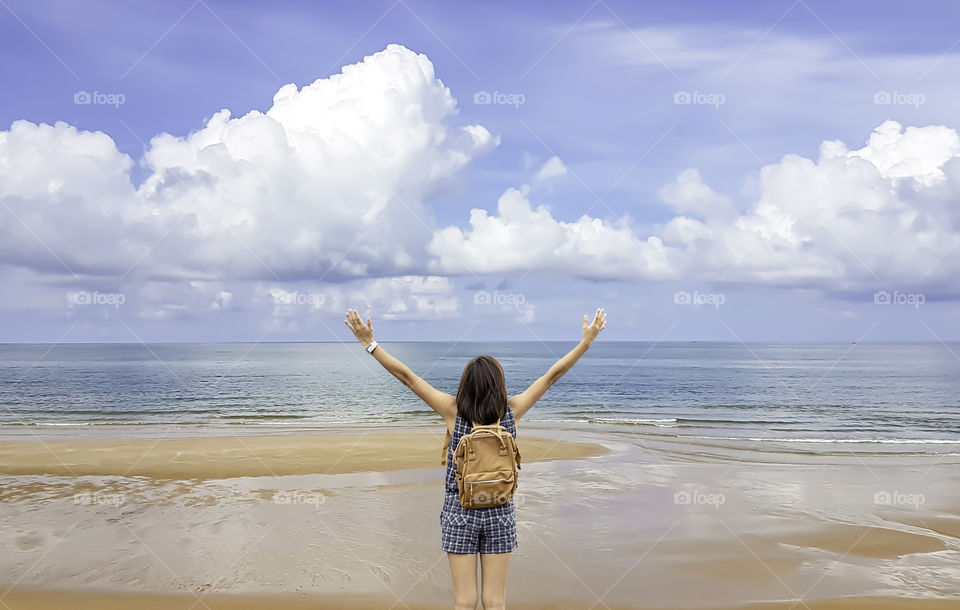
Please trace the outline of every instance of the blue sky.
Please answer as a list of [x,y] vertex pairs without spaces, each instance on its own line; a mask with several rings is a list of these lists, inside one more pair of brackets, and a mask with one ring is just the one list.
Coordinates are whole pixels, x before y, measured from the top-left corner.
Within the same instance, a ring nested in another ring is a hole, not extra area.
[[[205,243],[168,219],[140,235],[146,215],[109,229],[116,216],[104,201],[126,197],[119,183],[76,184],[77,192],[50,197],[50,184],[69,184],[89,154],[80,143],[37,171],[0,173],[0,213],[9,245],[0,255],[5,295],[0,315],[0,341],[98,341],[336,340],[342,337],[342,304],[350,301],[376,319],[384,339],[576,339],[581,315],[602,304],[610,316],[608,339],[766,341],[957,340],[959,289],[951,273],[960,257],[956,159],[958,38],[954,3],[924,1],[904,14],[900,3],[865,2],[671,3],[443,3],[411,2],[329,3],[178,2],[134,5],[120,2],[5,2],[0,9],[0,77],[7,87],[0,101],[0,130],[22,119],[107,134],[118,150],[105,164],[130,156],[129,187],[148,205],[190,206],[189,198],[159,204],[139,190],[149,179],[200,178],[199,168],[170,158],[183,150],[154,148],[167,174],[143,161],[157,133],[184,139],[224,108],[236,119],[252,111],[267,112],[282,85],[308,86],[395,44],[427,59],[457,106],[435,117],[437,127],[481,126],[491,136],[464,152],[463,165],[414,185],[388,173],[387,187],[413,191],[410,214],[385,217],[396,229],[376,228],[376,244],[356,239],[360,250],[390,249],[397,233],[411,260],[381,253],[356,262],[324,234],[324,210],[304,211],[299,234],[265,233],[271,219],[238,213],[232,237],[261,269],[235,267],[227,255],[174,258]],[[549,216],[513,218],[514,236],[495,242],[496,231],[435,241],[442,228],[456,228],[468,235],[472,208],[497,216],[498,198],[516,188],[533,209],[543,204]],[[871,133],[885,123],[890,144],[876,145],[843,170],[817,162],[823,142],[840,140],[849,152],[867,147]],[[332,246],[290,251],[304,260],[288,269],[270,254],[309,236]],[[362,173],[351,183],[340,172],[335,209],[351,209],[349,184],[366,187]],[[76,92],[122,95],[120,105],[75,103]],[[650,235],[667,243],[664,264],[631,265],[630,257],[658,256]],[[124,295],[120,305],[78,303],[76,294]],[[570,226],[585,214],[604,229],[591,239]],[[663,189],[690,168],[697,171],[669,203]],[[77,216],[66,229],[49,220],[72,205]],[[539,180],[536,173],[554,156],[563,170]],[[202,175],[221,183],[243,179],[206,168]],[[624,236],[612,227],[628,232],[623,250],[596,248]],[[932,128],[898,140],[890,120],[904,129]],[[404,167],[428,168],[419,147]],[[879,176],[862,177],[861,157],[876,166]],[[259,207],[296,218],[301,208]],[[352,158],[332,148],[315,159]],[[516,265],[493,254],[516,249]],[[433,157],[460,145],[451,136]],[[110,252],[117,242],[119,264],[111,269]],[[433,277],[427,289],[409,277]],[[700,216],[694,228],[676,218]],[[507,103],[482,103],[486,92]],[[78,235],[76,224],[90,220],[91,228]],[[356,87],[337,95],[366,95]]]

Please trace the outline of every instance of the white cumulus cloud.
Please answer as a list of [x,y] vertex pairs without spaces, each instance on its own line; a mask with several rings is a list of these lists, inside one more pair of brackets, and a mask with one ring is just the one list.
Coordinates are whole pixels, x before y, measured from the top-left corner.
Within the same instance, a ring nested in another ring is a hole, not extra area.
[[528,198],[529,190],[510,188],[499,198],[495,217],[480,209],[470,210],[470,230],[464,231],[457,227],[446,227],[436,233],[427,249],[435,256],[429,268],[436,273],[463,274],[534,270],[556,272],[565,275],[605,279],[669,278],[670,272],[666,265],[665,250],[659,237],[652,236],[645,240],[639,239],[625,223],[613,224],[584,215],[574,222],[558,221],[544,205],[533,208]]
[[422,269],[432,224],[423,200],[477,156],[497,146],[497,140],[481,125],[454,124],[458,104],[448,88],[437,78],[429,58],[398,45],[391,45],[336,74],[301,87],[291,83],[278,89],[268,110],[234,117],[226,108],[214,114],[201,128],[183,137],[162,133],[150,139],[141,162],[149,174],[138,186],[131,179],[132,160],[105,133],[84,131],[60,121],[53,125],[16,121],[0,138],[0,264],[81,285],[92,282],[139,283],[140,288],[127,290],[158,301],[142,315],[163,319],[192,306],[234,307],[243,291],[231,283],[257,281],[292,282],[415,275]]
[[730,198],[705,185],[696,169],[687,170],[659,190],[659,197],[678,214],[651,234],[639,235],[625,219],[612,222],[584,215],[572,223],[555,218],[545,206],[531,204],[528,189],[508,189],[498,201],[496,214],[473,208],[466,231],[454,225],[437,231],[428,248],[434,258],[429,269],[437,273],[539,271],[602,279],[653,280],[673,277],[843,291],[895,286],[924,285],[958,293],[955,277],[960,268],[960,255],[949,256],[960,240],[960,137],[955,130],[941,126],[907,127],[890,120],[877,128],[863,148],[851,151],[839,141],[824,141],[818,160],[791,155],[760,170],[759,196],[739,213]]

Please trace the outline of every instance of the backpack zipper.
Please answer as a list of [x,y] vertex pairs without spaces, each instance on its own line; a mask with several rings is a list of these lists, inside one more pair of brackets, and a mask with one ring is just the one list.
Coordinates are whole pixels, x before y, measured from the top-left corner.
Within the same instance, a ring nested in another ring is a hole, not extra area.
[[511,479],[494,479],[496,480],[482,481],[476,481],[470,482],[464,481],[465,484],[470,485],[490,483],[505,482],[509,481]]

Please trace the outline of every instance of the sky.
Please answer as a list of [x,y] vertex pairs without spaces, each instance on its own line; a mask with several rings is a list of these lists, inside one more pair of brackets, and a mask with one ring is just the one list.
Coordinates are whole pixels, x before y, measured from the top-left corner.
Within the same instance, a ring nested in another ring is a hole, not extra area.
[[583,315],[604,306],[609,318],[602,340],[776,342],[924,341],[945,343],[960,340],[960,82],[960,39],[955,2],[850,2],[432,2],[232,2],[197,0],[157,3],[0,0],[0,342],[352,341],[341,319],[349,306],[372,318],[377,340],[578,340]]

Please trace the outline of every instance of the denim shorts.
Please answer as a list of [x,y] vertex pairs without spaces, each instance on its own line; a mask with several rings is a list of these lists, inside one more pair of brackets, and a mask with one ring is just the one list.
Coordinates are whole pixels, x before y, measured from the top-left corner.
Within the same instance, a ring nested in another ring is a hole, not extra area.
[[460,504],[458,493],[446,492],[443,507],[440,515],[442,550],[450,553],[471,554],[479,553],[486,554],[508,553],[518,548],[514,502],[510,502],[499,506],[475,509],[464,509]]

